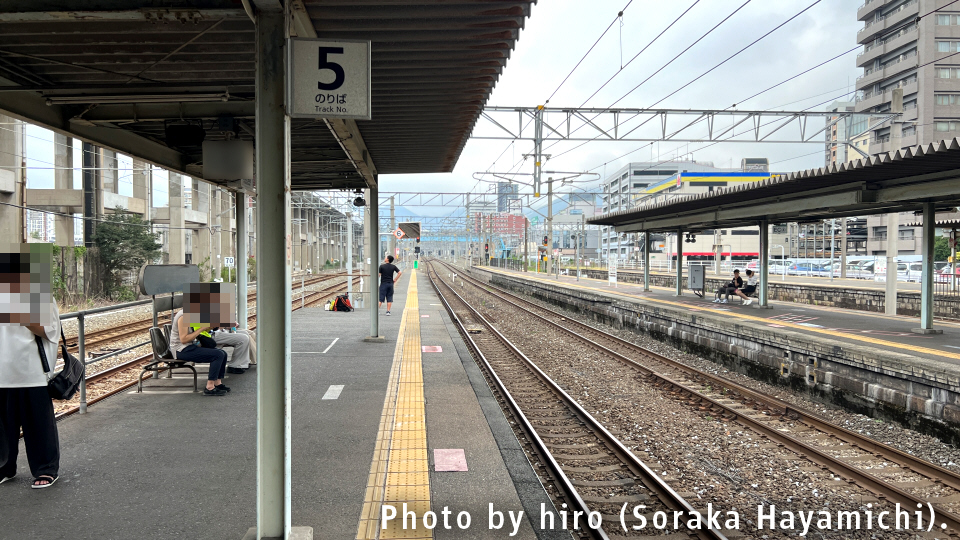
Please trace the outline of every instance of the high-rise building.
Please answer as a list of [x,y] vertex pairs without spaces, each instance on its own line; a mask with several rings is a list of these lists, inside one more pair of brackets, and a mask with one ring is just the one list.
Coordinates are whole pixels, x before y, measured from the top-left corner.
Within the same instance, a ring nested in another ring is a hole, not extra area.
[[[903,112],[900,144],[890,140],[896,135],[889,121],[872,130],[869,145],[870,155],[960,136],[960,61],[951,54],[960,51],[960,5],[945,4],[939,0],[867,0],[857,10],[858,20],[863,21],[864,27],[857,32],[857,41],[865,47],[857,58],[857,66],[863,68],[863,74],[857,80],[856,112],[870,112],[883,113],[891,111],[895,89],[902,89]],[[946,8],[921,18],[919,14],[931,13],[939,8]]]
[[[860,155],[854,150],[850,150],[844,142],[856,134],[851,132],[853,128],[853,121],[852,117],[839,118],[835,116],[827,119],[829,127],[824,130],[825,142],[825,165],[841,164],[855,158]],[[827,107],[827,112],[854,112],[856,103],[836,101]]]
[[508,182],[497,182],[497,212],[503,213],[508,212],[518,211],[520,206],[516,203],[519,201],[519,184]]

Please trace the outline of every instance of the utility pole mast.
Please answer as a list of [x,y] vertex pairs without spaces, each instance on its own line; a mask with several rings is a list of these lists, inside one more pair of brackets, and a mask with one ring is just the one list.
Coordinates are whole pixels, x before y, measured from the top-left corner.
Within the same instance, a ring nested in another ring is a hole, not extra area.
[[552,273],[553,267],[553,257],[552,253],[553,245],[553,229],[552,225],[553,213],[552,209],[553,197],[553,178],[549,177],[547,182],[548,186],[548,196],[547,235],[548,240],[547,251],[547,266],[546,270],[548,275]]

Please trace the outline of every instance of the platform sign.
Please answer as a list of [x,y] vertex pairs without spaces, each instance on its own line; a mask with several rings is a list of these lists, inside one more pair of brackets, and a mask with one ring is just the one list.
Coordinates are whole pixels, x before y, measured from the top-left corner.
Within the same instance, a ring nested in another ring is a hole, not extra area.
[[399,239],[403,238],[404,234],[402,230],[398,228],[399,229],[394,230],[392,234],[398,239]]
[[616,286],[617,282],[617,259],[615,258],[608,262],[608,280],[609,284]]
[[290,38],[287,43],[287,115],[297,118],[345,118],[371,120],[371,41],[333,40]]
[[224,263],[225,267],[230,268],[236,267],[235,266],[235,258],[233,257],[224,257]]

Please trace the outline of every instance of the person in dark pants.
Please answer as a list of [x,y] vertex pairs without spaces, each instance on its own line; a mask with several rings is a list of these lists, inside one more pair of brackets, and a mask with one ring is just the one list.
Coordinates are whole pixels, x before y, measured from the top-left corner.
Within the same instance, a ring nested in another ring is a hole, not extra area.
[[[37,489],[48,488],[58,480],[60,461],[59,440],[53,405],[47,389],[48,379],[54,376],[55,362],[49,362],[50,372],[44,372],[38,346],[43,346],[47,359],[56,359],[60,332],[59,311],[49,289],[49,278],[43,279],[43,272],[31,274],[31,265],[36,254],[30,251],[9,253],[12,249],[7,249],[8,253],[0,253],[0,485],[16,478],[20,432],[22,428],[28,464],[34,480],[31,487]],[[21,292],[30,294],[31,302],[28,309],[19,300]]]
[[[383,302],[387,301],[387,308],[386,315],[390,317],[394,291],[394,284],[399,280],[402,273],[399,268],[392,264],[394,260],[393,256],[388,255],[380,266],[378,271],[380,276],[379,297],[379,302],[378,307],[382,306]],[[395,279],[392,274],[397,274]]]
[[[734,269],[731,281],[718,289],[713,303],[728,303],[730,295],[735,293],[739,289],[743,287],[743,280],[738,269]],[[721,299],[721,295],[725,295],[725,298]]]
[[223,396],[231,389],[223,384],[222,380],[226,369],[227,353],[221,349],[200,347],[196,340],[200,333],[210,329],[209,325],[191,332],[182,310],[175,315],[173,320],[169,345],[171,351],[176,359],[190,361],[197,363],[209,363],[208,378],[203,396]]

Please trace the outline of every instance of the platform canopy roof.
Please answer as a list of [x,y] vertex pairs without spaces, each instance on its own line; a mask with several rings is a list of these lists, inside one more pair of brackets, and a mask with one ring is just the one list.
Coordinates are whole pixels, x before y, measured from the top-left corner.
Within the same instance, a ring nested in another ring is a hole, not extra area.
[[[255,130],[254,106],[255,34],[249,12],[281,0],[0,0],[0,112],[139,158],[174,171],[202,178],[201,147],[166,138],[166,125],[186,122],[202,125],[208,141],[234,137],[253,141]],[[294,190],[367,187],[375,185],[377,174],[451,172],[518,39],[534,0],[287,0],[291,2],[291,32],[297,36],[372,41],[372,121],[298,119],[291,122],[292,182]],[[216,121],[220,118],[233,118],[233,123]]]
[[960,140],[953,139],[908,148],[825,168],[812,169],[773,177],[760,182],[739,185],[699,194],[682,196],[662,202],[607,214],[588,220],[590,224],[614,226],[618,232],[648,231],[655,232],[683,230],[693,232],[724,227],[755,226],[762,221],[770,223],[799,222],[818,222],[825,219],[906,211],[920,211],[924,202],[934,202],[937,209],[945,210],[960,207]]

